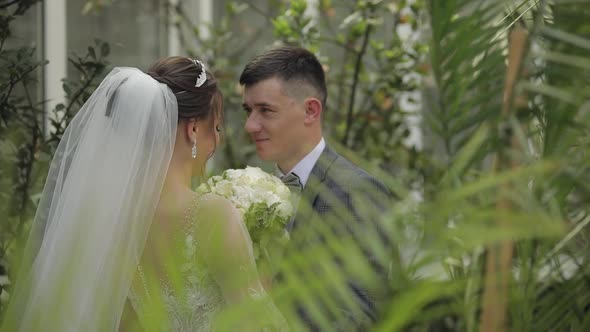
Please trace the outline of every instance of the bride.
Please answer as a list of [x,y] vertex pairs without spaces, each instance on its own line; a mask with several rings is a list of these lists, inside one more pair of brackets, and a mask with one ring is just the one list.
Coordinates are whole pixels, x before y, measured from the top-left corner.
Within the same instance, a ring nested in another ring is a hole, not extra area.
[[265,308],[249,312],[246,319],[236,321],[241,328],[282,330],[285,322],[263,290],[253,257],[251,241],[235,208],[225,199],[214,194],[196,195],[191,189],[191,178],[203,175],[206,163],[216,149],[222,117],[222,96],[216,80],[200,61],[182,57],[170,57],[157,62],[146,73],[134,68],[115,68],[104,80],[69,125],[54,156],[26,247],[15,289],[0,330],[5,331],[118,331],[139,330],[172,331],[204,331],[223,329],[228,320],[218,319],[227,308]]

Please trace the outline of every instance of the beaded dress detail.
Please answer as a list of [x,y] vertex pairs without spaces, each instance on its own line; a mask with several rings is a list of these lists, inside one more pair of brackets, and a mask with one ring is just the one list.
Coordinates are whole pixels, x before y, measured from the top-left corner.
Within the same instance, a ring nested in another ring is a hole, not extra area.
[[206,203],[207,197],[196,195],[185,215],[185,229],[175,241],[175,248],[180,258],[179,262],[180,270],[173,282],[168,278],[159,281],[157,285],[153,285],[146,276],[143,267],[138,263],[136,282],[132,284],[129,296],[130,301],[143,327],[148,331],[211,331],[214,317],[223,307],[225,303],[219,287],[212,278],[202,257],[197,254],[199,244],[195,240],[196,223],[199,207]]

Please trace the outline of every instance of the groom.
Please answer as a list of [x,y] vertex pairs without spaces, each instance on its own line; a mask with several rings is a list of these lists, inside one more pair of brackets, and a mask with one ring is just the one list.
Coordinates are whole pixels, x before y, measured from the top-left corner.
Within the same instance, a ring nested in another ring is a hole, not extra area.
[[[298,320],[305,326],[299,326],[313,331],[336,330],[362,330],[377,319],[378,312],[374,295],[383,291],[374,289],[375,284],[385,285],[387,262],[377,258],[370,248],[389,247],[388,235],[382,229],[382,217],[391,200],[391,194],[383,184],[338,154],[327,145],[322,133],[322,117],[326,109],[327,91],[324,71],[316,57],[306,49],[288,46],[272,49],[257,56],[246,65],[240,77],[240,83],[244,88],[243,107],[247,114],[245,129],[255,143],[257,154],[262,160],[271,161],[276,164],[278,174],[294,193],[298,208],[296,215],[287,226],[292,240],[285,255],[301,255],[308,264],[298,265],[295,272],[283,273],[280,282],[300,277],[298,287],[310,288],[296,291],[313,295],[329,293],[328,299],[319,297],[296,304]],[[330,289],[314,289],[318,285],[314,281],[322,278],[327,266],[341,272],[340,288],[335,286]],[[328,249],[327,242],[354,248],[361,256],[341,257],[337,251],[328,259],[317,257],[317,248],[323,249],[324,256]],[[379,281],[358,281],[348,267],[363,263],[372,271],[364,275],[381,277]],[[321,317],[329,317],[328,323]],[[334,302],[339,303],[334,311]]]

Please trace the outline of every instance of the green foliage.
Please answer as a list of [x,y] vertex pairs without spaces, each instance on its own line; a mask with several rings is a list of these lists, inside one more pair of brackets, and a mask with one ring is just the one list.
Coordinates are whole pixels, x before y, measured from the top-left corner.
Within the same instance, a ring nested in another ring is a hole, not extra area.
[[77,77],[71,78],[64,78],[62,87],[66,94],[67,104],[61,103],[56,106],[50,117],[50,125],[51,131],[47,141],[53,145],[53,149],[56,148],[67,126],[76,113],[84,104],[98,85],[108,66],[107,58],[110,52],[110,48],[109,44],[97,39],[93,45],[87,47],[87,53],[82,56],[77,54],[72,54],[67,60],[76,70]]
[[285,223],[289,220],[280,217],[277,211],[279,203],[273,204],[267,208],[266,203],[255,203],[246,212],[244,216],[244,221],[248,228],[252,241],[258,243],[265,244],[269,236],[276,236],[280,237],[284,232]]
[[[351,236],[343,222],[343,206],[304,233],[312,242],[285,255],[281,263],[286,281],[271,288],[276,303],[298,331],[304,328],[296,311],[303,306],[322,330],[334,330],[333,321],[342,306],[355,307],[355,298],[344,276],[353,276],[373,291],[383,319],[371,328],[376,331],[467,331],[486,330],[481,318],[490,308],[482,304],[488,277],[505,277],[490,268],[490,253],[502,243],[514,243],[514,252],[508,256],[509,269],[506,306],[494,307],[508,315],[506,330],[523,331],[552,330],[584,331],[590,328],[589,248],[588,171],[590,53],[588,6],[584,1],[534,0],[507,1],[501,0],[319,1],[319,19],[310,18],[306,1],[267,1],[262,9],[248,1],[228,1],[224,17],[209,28],[210,38],[202,38],[202,27],[191,23],[181,4],[171,8],[189,55],[202,57],[213,67],[225,93],[226,141],[215,169],[239,168],[255,162],[254,151],[243,130],[244,118],[237,79],[245,62],[263,50],[255,47],[263,37],[276,38],[276,43],[299,44],[316,51],[328,73],[330,99],[324,120],[326,136],[350,158],[376,173],[396,194],[395,201],[372,192],[359,199],[361,208],[377,201],[392,208],[378,220],[379,231],[370,229]],[[49,152],[43,134],[33,139],[14,128],[13,139],[2,140],[0,148],[8,158],[2,162],[2,179],[28,179],[20,169],[29,160],[48,160]],[[0,108],[4,132],[20,118],[25,129],[35,122],[42,106],[14,96]],[[507,57],[511,49],[508,36],[518,26],[528,31],[522,65],[509,71],[517,76],[514,87],[506,86]],[[1,57],[22,60],[13,66],[16,74],[40,66],[26,50]],[[81,66],[84,77],[79,85],[70,85],[69,96],[77,96],[99,65]],[[238,310],[219,323],[231,331],[248,310]],[[31,191],[25,196],[3,194],[1,207],[18,207],[12,200],[30,201]],[[2,223],[2,241],[13,241],[15,232],[4,228],[22,224],[13,221]],[[413,144],[408,138],[416,118],[424,144]],[[265,24],[233,26],[242,14],[257,18]],[[102,59],[96,48],[77,63]],[[365,257],[372,256],[385,269],[375,269]],[[71,101],[78,104],[87,96],[82,93]],[[411,32],[409,39],[396,32],[405,29]],[[65,104],[55,113],[69,115]],[[2,18],[1,27],[7,26],[11,19]]]
[[83,56],[72,54],[68,60],[74,67],[80,77],[64,80],[63,87],[67,97],[67,103],[57,105],[49,114],[45,113],[45,101],[36,95],[39,73],[47,62],[37,60],[37,50],[33,47],[7,47],[7,42],[11,36],[10,23],[17,19],[38,1],[19,1],[0,12],[0,65],[3,69],[0,73],[0,151],[2,157],[0,161],[0,237],[0,266],[6,267],[10,275],[17,272],[10,268],[19,260],[14,255],[16,245],[24,245],[26,231],[35,213],[38,196],[43,187],[51,158],[68,123],[94,90],[98,80],[107,66],[106,58],[109,53],[109,45],[97,40],[94,45],[88,47],[88,53]]
[[[177,15],[174,19],[181,32],[183,44],[190,56],[204,57],[213,68],[221,83],[225,98],[226,120],[226,138],[221,157],[216,157],[215,169],[240,168],[247,164],[257,164],[253,149],[243,128],[245,117],[241,111],[241,92],[237,82],[244,65],[255,55],[275,44],[293,44],[307,47],[318,54],[327,72],[329,96],[323,124],[328,137],[357,152],[372,165],[386,169],[416,169],[420,167],[416,151],[419,147],[407,140],[410,133],[409,118],[415,118],[419,107],[419,78],[425,70],[423,62],[428,47],[418,38],[420,14],[423,8],[423,2],[361,1],[352,6],[339,2],[321,1],[316,20],[310,16],[307,1],[285,1],[269,0],[264,2],[228,1],[223,16],[212,26],[204,27],[191,22],[181,2],[170,10]],[[404,29],[409,32],[402,39],[396,29]],[[203,38],[202,29],[209,29],[210,37]],[[273,37],[277,39],[274,43],[268,43]],[[249,17],[244,21],[240,21],[240,17]],[[392,75],[377,75],[386,72]],[[270,26],[272,35],[267,34]]]
[[[417,257],[428,257],[419,264],[437,264],[445,267],[438,276],[451,281],[446,287],[452,287],[457,292],[438,294],[422,304],[420,314],[409,315],[404,324],[389,325],[400,320],[399,312],[392,306],[388,326],[425,328],[445,322],[445,329],[468,331],[486,328],[481,324],[483,280],[494,272],[485,268],[487,250],[504,241],[515,241],[515,252],[510,262],[512,269],[508,291],[508,307],[499,309],[508,313],[508,330],[582,330],[590,303],[586,295],[590,290],[578,281],[587,278],[590,271],[582,264],[588,259],[587,214],[585,191],[586,175],[571,169],[585,169],[580,142],[587,134],[586,124],[577,119],[586,115],[588,70],[575,56],[589,53],[581,42],[589,24],[583,18],[587,10],[584,4],[574,2],[522,1],[516,3],[501,1],[456,1],[428,1],[432,84],[426,86],[425,132],[428,140],[423,154],[428,166],[422,189],[424,229]],[[517,85],[512,89],[506,90],[506,56],[508,52],[508,33],[516,26],[524,26],[528,31],[524,64],[517,71]],[[418,288],[410,287],[403,296],[421,298],[421,288],[426,286],[421,282]],[[526,17],[522,21],[509,18]],[[397,308],[404,307],[397,299]]]
[[319,32],[318,28],[309,15],[305,15],[308,8],[307,1],[303,0],[298,0],[289,2],[283,14],[278,16],[271,21],[274,29],[274,33],[277,38],[289,44],[305,45],[312,51],[317,50],[317,40],[319,37]]
[[[44,64],[35,58],[35,49],[28,47],[8,48],[6,42],[11,36],[10,24],[38,1],[22,1],[14,4],[3,4],[0,8],[0,66],[2,70],[0,74],[0,134],[3,138],[0,142],[0,153],[2,157],[0,161],[0,223],[0,269],[5,275],[6,261],[6,255],[15,239],[22,229],[28,216],[21,212],[29,205],[29,186],[32,181],[32,168],[25,167],[34,157],[34,148],[39,140],[40,124],[41,120],[38,115],[39,107],[31,98],[29,94],[30,86],[35,84],[35,72]],[[5,284],[1,284],[0,289],[0,295],[2,295]],[[0,311],[4,304],[0,302]]]
[[[224,96],[225,124],[223,135],[225,139],[222,147],[215,157],[215,171],[236,168],[242,168],[247,164],[257,164],[253,161],[255,149],[251,144],[247,144],[249,138],[243,129],[245,117],[242,107],[241,91],[238,82],[238,78],[244,65],[253,54],[251,49],[252,45],[256,45],[265,36],[263,27],[250,26],[246,28],[236,27],[238,19],[247,13],[261,13],[265,19],[278,15],[280,8],[276,5],[284,1],[268,0],[266,9],[261,9],[250,5],[246,2],[234,1],[226,2],[224,15],[213,25],[204,26],[193,23],[185,8],[185,1],[179,1],[177,5],[169,4],[169,11],[180,33],[181,42],[188,56],[202,59],[209,64],[217,77]],[[203,29],[209,30],[209,37],[205,39]],[[232,32],[237,29],[241,29],[239,34]]]
[[85,4],[82,10],[82,14],[86,15],[92,12],[99,12],[112,4],[115,0],[90,0],[85,3]]
[[[316,52],[327,70],[330,96],[324,122],[326,137],[350,159],[372,170],[398,194],[381,226],[391,243],[380,243],[380,234],[367,234],[365,240],[333,234],[340,217],[326,218],[307,235],[324,239],[286,256],[283,263],[289,282],[272,290],[284,315],[300,328],[297,307],[305,306],[323,331],[336,328],[331,324],[343,302],[353,306],[354,298],[341,275],[353,274],[378,290],[388,290],[378,301],[384,318],[374,329],[386,331],[481,330],[482,298],[486,278],[495,272],[486,269],[488,249],[507,240],[515,243],[507,306],[510,330],[584,330],[588,325],[588,267],[587,172],[587,162],[588,70],[587,9],[582,2],[542,1],[427,1],[367,1],[347,2],[319,1],[319,19],[310,18],[307,1],[269,1],[263,10],[249,1],[231,1],[221,23],[213,27],[210,39],[199,38],[199,28],[189,29],[198,42],[184,40],[191,54],[206,53],[225,86],[228,131],[223,159],[216,165],[220,169],[242,166],[255,160],[242,129],[243,117],[235,116],[241,101],[235,81],[248,58],[245,51],[254,41],[233,33],[230,22],[240,15],[256,13],[272,30],[277,43],[302,45]],[[508,95],[505,80],[508,33],[516,26],[525,26],[529,34],[523,66],[518,69],[517,84]],[[372,270],[364,259],[367,253],[389,259],[385,288],[381,273]],[[414,122],[423,136],[422,145],[408,140]],[[252,36],[261,36],[264,30],[241,25],[238,31],[253,31]],[[334,257],[345,257],[343,265],[334,265]],[[375,193],[370,200],[384,200]],[[410,34],[397,33],[405,28]]]
[[[340,2],[322,1],[318,9],[318,18],[314,20],[306,11],[306,1],[295,1],[282,10],[283,14],[273,21],[275,34],[282,43],[301,45],[319,54],[327,73],[329,93],[328,104],[324,119],[325,129],[333,139],[338,141],[344,146],[357,152],[358,156],[387,171],[397,168],[416,169],[416,142],[409,141],[411,119],[420,107],[416,95],[419,91],[419,79],[424,70],[423,64],[426,46],[418,37],[419,29],[419,17],[423,7],[423,1],[404,2],[390,1],[358,1],[353,6]],[[398,33],[399,29],[405,30],[405,33]]]
[[[352,238],[331,236],[332,229],[313,228],[315,236],[324,237],[326,242],[306,247],[284,258],[291,283],[273,290],[284,315],[297,323],[297,304],[307,307],[322,330],[333,330],[332,320],[342,302],[355,301],[341,276],[353,272],[379,289],[380,276],[362,261],[363,249],[390,259],[389,294],[381,301],[385,318],[374,330],[470,330],[482,329],[482,295],[486,278],[495,272],[486,268],[487,249],[509,240],[515,244],[506,309],[510,330],[582,330],[587,327],[590,289],[582,280],[588,280],[588,236],[586,159],[588,72],[587,10],[582,3],[551,1],[450,1],[359,1],[353,6],[322,0],[319,23],[309,19],[300,1],[280,5],[280,16],[268,20],[281,43],[300,44],[317,52],[328,71],[330,95],[325,127],[328,137],[357,152],[348,156],[371,169],[380,165],[382,179],[393,187],[401,200],[395,200],[391,215],[383,221],[383,228],[400,252],[402,261],[396,260],[395,248],[381,244],[362,249],[363,243],[378,243],[376,234],[362,242]],[[518,84],[506,93],[506,58],[509,49],[508,34],[515,26],[525,26],[529,34],[523,66],[518,69]],[[407,146],[408,121],[415,113],[404,109],[409,104],[400,101],[419,89],[422,107],[420,128],[424,136],[424,146]],[[406,21],[413,30],[428,33],[408,41],[391,32]],[[346,257],[344,266],[333,266],[333,257]],[[323,219],[322,224],[338,224],[339,217]]]

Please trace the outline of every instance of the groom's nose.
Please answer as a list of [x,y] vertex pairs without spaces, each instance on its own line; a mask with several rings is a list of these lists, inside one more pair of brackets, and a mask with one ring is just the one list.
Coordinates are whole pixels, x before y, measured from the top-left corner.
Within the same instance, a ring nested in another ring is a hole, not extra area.
[[261,131],[262,127],[260,122],[258,118],[253,111],[248,117],[245,124],[245,128],[246,132],[251,133],[255,133]]

